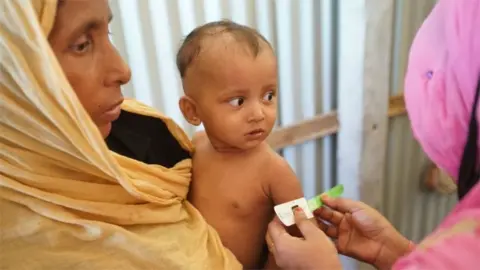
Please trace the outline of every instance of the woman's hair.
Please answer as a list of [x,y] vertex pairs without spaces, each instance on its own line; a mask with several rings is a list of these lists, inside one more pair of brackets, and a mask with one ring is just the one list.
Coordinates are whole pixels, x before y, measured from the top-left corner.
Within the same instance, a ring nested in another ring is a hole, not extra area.
[[465,145],[459,170],[458,179],[458,188],[457,190],[459,199],[461,199],[478,183],[480,174],[479,175],[477,158],[478,152],[478,147],[477,143],[478,139],[478,128],[477,111],[478,103],[480,92],[480,79],[478,82],[472,109],[469,126],[466,144]]

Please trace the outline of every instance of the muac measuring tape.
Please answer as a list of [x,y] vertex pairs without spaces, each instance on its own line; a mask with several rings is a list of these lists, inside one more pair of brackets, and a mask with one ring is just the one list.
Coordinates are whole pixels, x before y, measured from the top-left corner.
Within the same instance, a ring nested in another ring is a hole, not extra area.
[[292,209],[296,207],[302,208],[308,219],[313,218],[313,211],[321,207],[323,203],[320,198],[325,194],[332,198],[340,197],[343,193],[344,189],[344,185],[340,184],[327,191],[308,200],[301,198],[284,203],[275,206],[274,211],[281,221],[285,226],[290,226],[295,223]]

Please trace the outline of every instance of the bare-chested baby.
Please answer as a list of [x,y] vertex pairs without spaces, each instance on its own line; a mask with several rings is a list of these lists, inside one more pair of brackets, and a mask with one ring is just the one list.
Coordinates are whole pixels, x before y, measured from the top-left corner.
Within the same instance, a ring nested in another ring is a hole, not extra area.
[[[274,205],[300,198],[303,194],[300,183],[286,161],[270,148],[265,140],[271,131],[276,120],[278,87],[276,55],[269,42],[255,30],[229,21],[221,21],[206,24],[195,29],[187,36],[177,54],[177,64],[182,80],[185,95],[180,101],[181,111],[189,123],[197,126],[203,123],[206,132],[194,136],[195,151],[193,158],[193,179],[189,199],[202,214],[206,220],[219,234],[224,245],[233,252],[246,269],[262,269],[265,265],[268,252],[265,242],[267,226],[274,216]],[[267,265],[274,265],[270,257]]]

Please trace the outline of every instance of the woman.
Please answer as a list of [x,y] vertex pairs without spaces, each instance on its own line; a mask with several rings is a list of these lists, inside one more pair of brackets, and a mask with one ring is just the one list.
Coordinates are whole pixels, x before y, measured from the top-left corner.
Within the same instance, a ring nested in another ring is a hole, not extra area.
[[186,200],[190,179],[192,147],[186,135],[169,119],[150,108],[130,100],[124,101],[119,88],[130,80],[130,71],[110,42],[108,28],[111,15],[107,0],[7,0],[1,0],[0,5],[0,264],[1,269],[241,269],[240,264],[228,250],[224,249],[216,232],[210,228],[201,216]]
[[[416,247],[402,236],[377,212],[364,204],[344,199],[325,199],[325,203],[332,209],[322,208],[316,214],[318,218],[328,221],[332,226],[320,225],[327,235],[337,239],[336,244],[338,252],[374,265],[379,269],[396,269],[400,270],[419,269],[479,269],[480,259],[480,189],[478,169],[478,104],[480,89],[480,37],[479,33],[480,17],[480,0],[440,0],[419,30],[411,48],[405,86],[405,99],[414,134],[428,156],[441,168],[458,180],[458,193],[460,202],[441,224],[439,228]],[[276,221],[270,224],[269,233],[274,243],[270,247],[280,266],[295,268],[301,266],[306,269],[340,269],[335,252],[324,234],[308,221],[299,216],[299,222],[306,231],[305,240],[290,237]]]

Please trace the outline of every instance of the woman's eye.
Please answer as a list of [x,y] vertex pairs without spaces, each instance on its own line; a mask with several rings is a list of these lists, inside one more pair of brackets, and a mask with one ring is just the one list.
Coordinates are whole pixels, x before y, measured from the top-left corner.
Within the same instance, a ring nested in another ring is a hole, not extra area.
[[232,106],[237,107],[241,106],[244,102],[244,98],[236,98],[234,99],[233,99],[230,101],[229,102]]
[[72,46],[72,49],[77,53],[81,54],[87,52],[90,48],[92,44],[92,43],[91,39],[88,39],[82,42],[77,43]]
[[269,102],[272,101],[275,95],[274,95],[273,91],[268,92],[264,97],[264,100],[269,101]]
[[86,52],[91,44],[91,42],[89,41],[87,41],[80,44],[76,45],[75,45],[74,49],[79,53],[81,53]]

